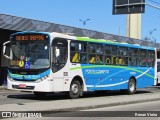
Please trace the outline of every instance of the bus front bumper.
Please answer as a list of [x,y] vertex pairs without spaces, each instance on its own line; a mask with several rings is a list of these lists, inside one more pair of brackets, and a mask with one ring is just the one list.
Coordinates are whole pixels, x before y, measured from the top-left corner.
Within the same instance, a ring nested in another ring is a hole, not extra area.
[[19,81],[14,81],[14,80],[12,81],[8,79],[7,80],[7,89],[15,90],[26,91],[30,91],[35,92],[33,91],[44,92],[53,92],[54,88],[53,89],[54,85],[54,81],[49,79],[44,80],[39,82],[33,82]]

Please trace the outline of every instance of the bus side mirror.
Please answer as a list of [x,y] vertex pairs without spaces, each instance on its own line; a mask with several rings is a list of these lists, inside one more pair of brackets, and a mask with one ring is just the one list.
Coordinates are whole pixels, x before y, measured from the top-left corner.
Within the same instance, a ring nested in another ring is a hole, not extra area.
[[8,60],[10,57],[10,41],[8,41],[4,43],[3,46],[3,54]]

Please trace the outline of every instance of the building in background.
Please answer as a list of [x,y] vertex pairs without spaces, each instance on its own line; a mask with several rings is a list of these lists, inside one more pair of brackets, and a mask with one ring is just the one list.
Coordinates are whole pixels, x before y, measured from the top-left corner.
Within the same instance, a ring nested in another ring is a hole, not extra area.
[[137,39],[141,39],[141,14],[128,14],[127,16],[126,31],[126,37],[134,38]]
[[2,53],[3,49],[3,43],[10,40],[10,34],[20,31],[39,31],[50,32],[69,33],[73,33],[73,35],[77,36],[92,37],[90,38],[100,39],[115,40],[118,42],[125,42],[131,44],[139,44],[144,46],[148,46],[160,48],[160,44],[152,42],[145,41],[122,36],[105,33],[84,29],[68,26],[52,23],[40,21],[29,19],[13,16],[10,15],[0,14],[0,59],[0,85],[4,84],[6,80],[8,60],[4,57]]

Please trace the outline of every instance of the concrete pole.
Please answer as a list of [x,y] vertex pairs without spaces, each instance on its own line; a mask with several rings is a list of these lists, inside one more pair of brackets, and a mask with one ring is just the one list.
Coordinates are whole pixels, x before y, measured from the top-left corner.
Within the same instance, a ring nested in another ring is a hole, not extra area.
[[126,36],[131,38],[140,39],[141,39],[141,14],[128,14],[127,17],[127,21],[126,25],[127,23],[126,28]]

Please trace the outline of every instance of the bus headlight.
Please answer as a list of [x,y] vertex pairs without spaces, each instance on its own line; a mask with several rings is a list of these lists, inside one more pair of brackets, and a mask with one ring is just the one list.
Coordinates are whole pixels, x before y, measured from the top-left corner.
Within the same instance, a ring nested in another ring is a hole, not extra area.
[[13,81],[14,81],[8,74],[7,76],[8,80]]

